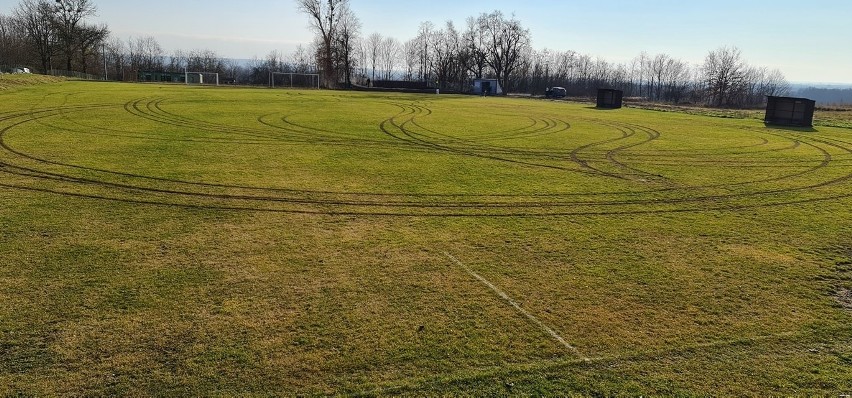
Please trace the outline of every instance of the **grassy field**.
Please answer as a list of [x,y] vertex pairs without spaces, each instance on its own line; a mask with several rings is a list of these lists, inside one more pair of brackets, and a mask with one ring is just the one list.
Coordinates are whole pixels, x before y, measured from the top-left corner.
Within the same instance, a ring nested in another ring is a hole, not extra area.
[[0,357],[0,395],[457,395],[835,395],[852,392],[852,130],[820,126],[806,130],[768,128],[758,121],[635,109],[602,111],[583,104],[522,99],[61,82],[0,93]]

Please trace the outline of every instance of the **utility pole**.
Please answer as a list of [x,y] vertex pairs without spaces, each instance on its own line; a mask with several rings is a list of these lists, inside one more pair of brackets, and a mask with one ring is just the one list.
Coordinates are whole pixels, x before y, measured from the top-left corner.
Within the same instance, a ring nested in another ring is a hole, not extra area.
[[103,80],[106,81],[108,80],[108,76],[107,61],[105,50],[105,43],[102,42],[102,53],[104,66],[103,73]]

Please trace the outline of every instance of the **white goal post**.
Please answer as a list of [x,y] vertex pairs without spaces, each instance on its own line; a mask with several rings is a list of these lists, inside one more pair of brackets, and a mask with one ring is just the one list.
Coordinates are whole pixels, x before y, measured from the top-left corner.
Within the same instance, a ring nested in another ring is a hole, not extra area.
[[209,85],[214,85],[219,86],[219,74],[216,72],[200,72],[186,71],[185,69],[185,84],[188,85],[192,84]]
[[[302,73],[280,72],[270,72],[270,87],[276,88],[275,77],[280,75],[280,76],[284,77],[282,83],[277,86],[279,87],[287,87],[291,88],[298,87],[320,88],[320,74]],[[293,83],[299,80],[298,84]]]

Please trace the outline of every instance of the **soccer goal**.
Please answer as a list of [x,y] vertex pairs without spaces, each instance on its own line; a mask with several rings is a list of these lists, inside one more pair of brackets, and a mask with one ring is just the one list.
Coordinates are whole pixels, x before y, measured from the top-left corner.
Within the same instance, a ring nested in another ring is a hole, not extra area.
[[278,72],[271,72],[270,77],[270,84],[272,88],[278,87],[297,88],[319,88],[320,82],[320,78],[319,74],[300,73]]
[[185,83],[188,85],[212,85],[219,86],[219,74],[215,72],[197,72],[185,71]]

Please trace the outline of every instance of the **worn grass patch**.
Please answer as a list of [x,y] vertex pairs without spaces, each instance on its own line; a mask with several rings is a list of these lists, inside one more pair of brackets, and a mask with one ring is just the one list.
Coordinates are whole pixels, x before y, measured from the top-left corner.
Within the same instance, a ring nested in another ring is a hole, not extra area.
[[852,372],[852,315],[848,309],[852,190],[852,132],[818,125],[815,131],[768,129],[760,121],[633,109],[601,112],[583,104],[518,99],[62,82],[4,93],[0,134],[0,395],[600,395],[833,395],[848,393]]
[[12,90],[26,87],[36,85],[56,83],[64,81],[66,80],[64,78],[51,76],[32,74],[0,74],[0,90]]

